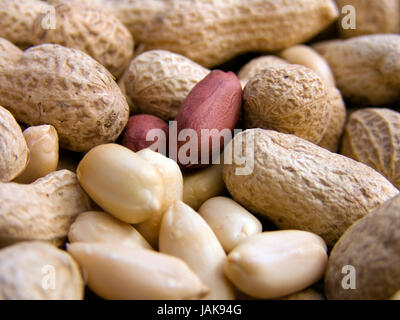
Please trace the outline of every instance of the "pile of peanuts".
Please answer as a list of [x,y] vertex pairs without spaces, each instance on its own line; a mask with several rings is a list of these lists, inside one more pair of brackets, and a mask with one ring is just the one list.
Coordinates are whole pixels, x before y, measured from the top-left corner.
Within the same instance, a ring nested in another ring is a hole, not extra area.
[[85,293],[104,299],[168,300],[193,299],[231,300],[254,299],[320,300],[325,299],[400,299],[400,114],[395,110],[400,101],[400,0],[118,0],[0,0],[0,299],[85,299]]

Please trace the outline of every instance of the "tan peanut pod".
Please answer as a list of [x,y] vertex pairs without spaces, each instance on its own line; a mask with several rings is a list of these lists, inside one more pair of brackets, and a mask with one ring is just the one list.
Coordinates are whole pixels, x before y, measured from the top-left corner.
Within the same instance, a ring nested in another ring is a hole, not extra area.
[[318,236],[313,233],[295,230],[266,232],[251,236],[235,248],[229,253],[224,265],[224,271],[227,276],[235,285],[239,289],[251,296],[258,298],[270,299],[279,298],[303,290],[318,281],[323,277],[328,260],[327,249],[325,242]]
[[141,42],[146,40],[146,31],[150,28],[161,12],[165,11],[170,3],[170,0],[127,0],[74,0],[99,6],[114,13],[118,18],[128,29],[137,41]]
[[244,208],[230,198],[222,197],[214,197],[204,202],[199,209],[198,212],[211,228],[217,237],[226,252],[230,251],[246,239],[251,236],[262,232],[262,224],[258,219]]
[[35,21],[32,31],[32,40],[33,44],[54,43],[68,47],[78,49],[86,53],[103,65],[117,78],[119,77],[128,66],[133,55],[134,42],[131,34],[126,28],[114,15],[107,11],[94,5],[83,4],[78,2],[67,3],[56,0],[51,2],[55,9],[55,13],[56,29],[45,30],[42,25],[42,21],[46,17],[47,13],[40,14]]
[[322,139],[318,144],[321,147],[327,149],[332,152],[338,152],[338,150],[341,139],[345,126],[347,113],[345,104],[339,90],[332,86],[327,87],[330,98],[330,120],[326,131]]
[[238,77],[242,85],[242,88],[244,88],[248,81],[253,77],[259,72],[265,68],[282,64],[287,65],[288,62],[276,56],[269,55],[263,56],[253,59],[246,64],[240,69],[238,73]]
[[400,151],[400,146],[398,142],[400,138],[400,114],[394,110],[386,109],[378,109],[368,108],[359,110],[351,114],[346,126],[342,144],[341,153],[346,156],[363,163],[373,168],[382,174],[398,188],[400,188],[400,161],[397,156]]
[[162,176],[160,172],[157,168],[129,149],[117,144],[103,144],[92,149],[84,156],[79,165],[77,171],[79,182],[92,199],[107,212],[111,214],[118,219],[127,223],[139,223],[148,219],[153,215],[162,213],[165,209],[164,201],[166,187]]
[[22,50],[21,50],[12,43],[6,39],[0,38],[0,70],[1,70],[6,67],[7,67],[11,64],[15,63],[19,59],[23,52]]
[[117,244],[136,247],[138,246],[144,249],[153,249],[143,237],[134,227],[119,220],[104,212],[96,211],[90,211],[80,214],[71,226],[68,233],[68,239],[71,243],[76,242],[91,242],[114,243],[119,243]]
[[12,180],[24,170],[29,160],[29,150],[20,127],[10,112],[0,106],[0,146],[1,144],[0,153],[0,182],[8,182]]
[[197,299],[207,294],[208,290],[188,266],[180,259],[151,250],[139,249],[135,250],[131,247],[113,243],[81,243],[68,244],[67,250],[78,262],[88,276],[88,285],[96,294],[105,299],[128,300],[166,300]]
[[66,252],[48,244],[37,241],[19,243],[0,250],[0,300],[82,300],[84,293],[84,284],[79,267],[72,257]]
[[124,84],[127,95],[131,100],[133,105],[140,109],[141,113],[151,114],[166,120],[173,120],[177,115],[181,105],[192,88],[210,72],[209,70],[183,56],[170,52],[162,50],[154,50],[140,54],[133,60],[124,75]]
[[[330,0],[302,0],[249,0],[245,2],[241,0],[228,0],[224,1],[212,0],[172,1],[160,1],[163,5],[157,13],[152,13],[138,42],[141,43],[139,52],[155,49],[163,49],[181,54],[198,63],[208,68],[216,66],[242,53],[253,51],[277,51],[307,41],[334,22],[338,16],[336,5]],[[288,24],[282,22],[290,19],[293,23]]]
[[316,144],[320,142],[326,131],[330,120],[330,104],[328,91],[326,87],[319,76],[309,68],[298,65],[279,65],[262,70],[248,82],[244,90],[243,96],[244,104],[244,119],[246,128],[259,128],[275,130],[285,133],[293,134],[299,137],[310,141]]
[[185,173],[183,177],[184,181],[183,190],[183,202],[188,205],[194,210],[198,210],[203,203],[207,200],[213,197],[221,195],[225,191],[225,186],[224,182],[222,178],[222,164],[212,164],[207,167],[203,169],[188,173]]
[[297,64],[305,66],[313,70],[315,73],[319,75],[326,85],[335,87],[335,81],[334,76],[328,64],[323,57],[318,54],[315,50],[308,46],[304,45],[298,45],[291,47],[284,50],[279,54],[280,57],[293,64]]
[[[334,153],[293,135],[284,134],[269,130],[253,129],[244,131],[236,136],[226,150],[232,150],[231,146],[234,146],[232,164],[227,163],[223,165],[223,178],[229,191],[235,200],[251,211],[266,216],[281,229],[296,229],[308,231],[318,234],[326,241],[328,245],[333,245],[352,223],[366,215],[385,201],[400,193],[387,179],[370,167],[346,157]],[[238,174],[238,170],[244,169],[240,156],[242,151],[247,150],[246,165],[247,174]]]
[[400,288],[400,257],[398,253],[400,249],[400,196],[396,196],[382,204],[369,214],[352,225],[339,240],[331,252],[325,277],[325,291],[328,299],[353,300],[373,300],[390,299]]
[[165,189],[164,209],[156,214],[154,214],[147,220],[135,226],[137,229],[151,245],[154,248],[158,248],[159,231],[163,215],[170,205],[177,200],[182,200],[183,192],[183,177],[180,169],[177,163],[173,160],[168,158],[157,152],[155,152],[150,149],[143,149],[137,152],[138,155],[159,170],[164,181]]
[[52,7],[45,3],[39,0],[2,0],[0,3],[0,37],[4,38],[21,47],[26,47],[32,44],[32,39],[31,30],[37,16],[42,13],[51,13]]
[[59,155],[59,146],[57,133],[54,127],[50,125],[41,125],[43,126],[28,127],[23,133],[29,149],[30,155],[29,161],[25,170],[13,181],[19,183],[31,183],[38,179],[47,175],[48,174],[57,170]]
[[398,57],[400,54],[400,35],[390,34],[392,35],[372,35],[353,38],[346,40],[333,40],[315,44],[313,47],[323,56],[330,66],[335,78],[338,89],[340,90],[345,100],[350,102],[357,106],[363,106],[367,105],[378,106],[398,101],[400,98],[400,65]]
[[97,145],[115,141],[123,130],[128,120],[129,114],[129,107],[126,100],[112,76],[103,66],[81,51],[51,44],[46,44],[27,49],[17,62],[1,69],[0,76],[0,104],[12,112],[16,119],[31,126],[46,124],[54,125],[58,133],[61,147],[74,151],[86,151]]
[[0,246],[8,245],[17,242],[29,240],[39,240],[46,241],[58,246],[62,243],[68,232],[70,226],[78,215],[83,212],[91,210],[92,204],[90,200],[79,184],[75,174],[66,170],[62,170],[50,174],[28,185],[13,183],[0,183]]
[[181,201],[177,201],[171,205],[163,217],[160,230],[159,243],[159,251],[179,258],[186,262],[190,268],[194,271],[210,290],[210,293],[204,299],[230,300],[235,298],[233,287],[225,276],[223,270],[223,264],[226,258],[224,250],[212,230],[201,216],[188,206]]
[[[346,38],[371,34],[399,33],[400,29],[400,2],[397,0],[382,0],[378,1],[374,0],[336,0],[339,11],[343,13],[338,20],[338,25],[341,36]],[[342,26],[347,26],[350,22],[347,18],[353,18],[355,21],[355,28],[345,28]],[[354,8],[355,11],[343,10],[344,7],[350,5]],[[355,16],[352,16],[353,12]]]

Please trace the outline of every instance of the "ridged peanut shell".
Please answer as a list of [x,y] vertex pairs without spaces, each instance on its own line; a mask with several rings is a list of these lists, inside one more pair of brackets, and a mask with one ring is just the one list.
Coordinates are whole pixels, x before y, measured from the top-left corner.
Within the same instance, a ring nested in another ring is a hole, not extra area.
[[[232,0],[221,1],[215,0],[169,1],[153,1],[161,6],[157,13],[153,12],[149,17],[140,39],[141,46],[139,51],[146,51],[154,49],[162,49],[179,53],[204,66],[210,68],[220,64],[242,53],[253,51],[277,51],[308,40],[331,24],[338,16],[337,8],[331,0]],[[135,24],[140,23],[139,19]]]
[[21,129],[20,127],[10,112],[0,106],[0,178],[0,182],[8,182],[12,180],[24,170],[29,160],[29,150]]
[[44,2],[37,0],[2,0],[0,3],[0,37],[4,38],[19,46],[25,47],[32,44],[32,38],[31,31],[36,17],[42,13],[46,14],[50,12],[48,8],[52,8]]
[[291,47],[284,50],[279,54],[280,57],[293,64],[297,64],[305,66],[311,69],[320,76],[324,83],[329,86],[335,86],[335,82],[333,74],[328,64],[322,56],[309,46],[303,45],[298,45]]
[[358,37],[345,40],[332,40],[316,44],[312,47],[317,50],[326,60],[330,66],[335,78],[337,87],[341,92],[345,100],[350,102],[358,106],[372,105],[373,106],[379,106],[400,100],[400,35],[394,34],[389,35],[371,35]]
[[[328,299],[353,300],[371,300],[390,299],[400,288],[400,216],[400,197],[396,196],[380,206],[368,215],[351,226],[340,239],[331,252],[325,277],[325,288]],[[345,276],[353,278],[356,288],[346,290],[342,283],[351,284]],[[353,267],[352,271],[342,272],[345,266]]]
[[341,153],[346,156],[358,161],[362,162],[378,171],[394,184],[398,189],[400,186],[400,160],[399,156],[400,148],[400,113],[389,109],[378,109],[369,108],[362,109],[352,113],[346,125],[342,144]]
[[0,71],[4,68],[8,68],[9,65],[16,62],[20,57],[22,55],[23,51],[21,50],[12,43],[4,38],[0,38]]
[[73,258],[66,252],[48,244],[34,241],[35,242],[24,242],[10,246],[0,251],[0,300],[82,300],[84,293],[84,284],[79,267]]
[[49,242],[56,245],[60,245],[66,236],[70,226],[78,215],[83,212],[88,211],[92,208],[92,202],[80,186],[77,178],[75,174],[67,170],[57,171],[37,180],[33,183],[28,185],[13,183],[0,183],[0,246],[8,245],[17,242],[31,240],[39,240]]
[[0,75],[0,104],[12,112],[16,119],[31,126],[45,124],[52,124],[58,132],[61,147],[74,151],[86,151],[97,145],[115,141],[118,137],[127,123],[129,114],[129,108],[126,100],[112,76],[103,66],[81,51],[51,44],[45,44],[27,49],[17,62],[1,70]]
[[142,113],[152,114],[165,120],[173,120],[177,115],[181,105],[194,86],[211,72],[207,69],[185,57],[174,53],[162,50],[153,50],[141,54],[133,60],[124,75],[124,84],[127,95],[131,100],[135,107],[139,108]]
[[122,74],[129,64],[133,54],[134,41],[131,34],[122,23],[112,14],[108,11],[93,5],[83,4],[76,1],[71,3],[67,3],[60,1],[51,1],[55,9],[56,29],[45,30],[42,26],[42,21],[47,14],[40,14],[35,20],[32,31],[32,40],[33,44],[54,43],[80,50],[86,53],[103,65],[117,78]]
[[90,4],[94,4],[114,13],[117,17],[128,29],[134,37],[134,38],[140,42],[145,41],[147,36],[146,32],[151,26],[157,18],[157,15],[165,10],[172,0],[97,0],[74,0]]
[[[280,229],[296,229],[308,231],[318,234],[330,245],[334,244],[352,223],[366,215],[385,201],[400,193],[387,179],[370,167],[346,157],[330,152],[296,136],[268,130],[252,129],[236,135],[233,141],[238,140],[229,146],[234,146],[232,164],[226,162],[223,166],[223,178],[229,191],[235,200],[251,211],[266,216]],[[239,162],[242,150],[246,150],[247,145],[247,164],[248,174],[238,174],[238,169],[245,167]]]
[[310,69],[299,65],[278,65],[264,69],[258,73],[248,82],[244,90],[243,96],[244,104],[244,119],[246,128],[259,128],[275,130],[280,132],[292,134],[315,143],[320,142],[326,131],[330,118],[330,112],[329,97],[327,89],[319,76]]

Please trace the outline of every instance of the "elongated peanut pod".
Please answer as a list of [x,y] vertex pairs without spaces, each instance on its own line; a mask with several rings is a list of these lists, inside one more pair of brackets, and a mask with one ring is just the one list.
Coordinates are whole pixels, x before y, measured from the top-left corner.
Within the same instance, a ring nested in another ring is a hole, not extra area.
[[42,125],[44,126],[30,127],[23,132],[26,141],[30,152],[30,158],[27,166],[23,172],[15,180],[15,182],[22,183],[32,183],[37,179],[43,177],[57,169],[59,157],[59,151],[58,136],[54,127],[50,125]]
[[190,267],[210,289],[210,294],[205,297],[207,299],[221,299],[225,300],[234,299],[234,292],[232,287],[223,272],[223,264],[226,258],[226,254],[214,233],[201,216],[188,206],[180,201],[176,201],[168,210],[164,215],[161,226],[160,232],[159,247],[160,251],[180,258],[187,263]]
[[127,123],[129,115],[129,107],[125,98],[111,74],[99,63],[86,54],[78,50],[52,44],[42,44],[26,50],[10,63],[3,67],[0,59],[0,105],[10,110],[17,120],[30,126],[50,124],[55,127],[59,136],[60,146],[66,149],[79,152],[85,152],[98,145],[113,142],[118,138]]
[[92,209],[92,202],[80,186],[75,174],[67,170],[57,171],[37,180],[33,184],[0,183],[0,246],[27,240],[40,240],[49,242],[59,246],[62,243],[68,232],[69,227],[77,216],[81,213]]
[[78,262],[85,271],[88,277],[88,285],[95,293],[106,299],[129,300],[163,300],[196,299],[204,296],[209,291],[194,273],[188,267],[184,262],[177,258],[153,251],[142,249],[132,250],[132,247],[108,243],[75,243],[68,245],[67,250]]
[[152,249],[150,245],[136,229],[130,225],[120,221],[119,220],[104,212],[89,211],[80,214],[73,224],[71,226],[68,233],[68,238],[70,242],[92,242],[117,243],[123,245],[129,245],[135,247],[139,246],[145,249]]
[[[234,141],[225,150],[233,150],[234,155],[232,164],[227,163],[223,164],[223,178],[229,191],[235,200],[252,212],[264,215],[281,229],[299,229],[315,233],[324,238],[328,245],[333,245],[350,225],[367,214],[382,203],[400,193],[387,179],[373,169],[363,164],[343,156],[328,151],[293,135],[284,134],[269,130],[254,129],[243,132],[235,136]],[[248,150],[245,165],[239,156],[243,150]],[[237,174],[242,169],[246,169],[244,175]]]
[[[182,1],[162,1],[156,0],[144,1],[120,1],[106,0],[105,2],[124,21],[129,23],[128,27],[141,45],[139,52],[155,49],[164,49],[184,55],[206,67],[213,67],[230,59],[239,54],[251,51],[264,52],[277,51],[306,41],[326,28],[338,18],[338,11],[333,1],[329,0],[273,0],[242,0],[206,1],[202,0]],[[294,23],[282,23],[289,20]]]
[[346,101],[350,102],[356,106],[380,106],[397,102],[400,98],[400,65],[398,57],[400,53],[400,35],[396,34],[381,34],[356,37],[346,40],[331,40],[315,44],[312,47],[320,53],[328,63],[335,77],[337,86]]
[[117,218],[127,223],[137,223],[142,222],[148,219],[154,214],[158,214],[164,210],[165,190],[163,178],[158,170],[145,160],[132,151],[120,145],[114,144],[105,144],[94,148],[87,153],[78,166],[77,173],[79,181],[82,186],[94,201],[105,210]]

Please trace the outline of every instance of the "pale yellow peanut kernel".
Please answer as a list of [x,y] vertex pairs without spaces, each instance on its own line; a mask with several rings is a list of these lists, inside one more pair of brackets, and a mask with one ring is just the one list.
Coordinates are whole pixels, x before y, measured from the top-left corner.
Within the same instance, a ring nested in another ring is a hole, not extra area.
[[114,243],[81,243],[68,244],[67,250],[77,261],[88,276],[88,285],[96,294],[105,299],[128,300],[148,300],[152,299],[161,300],[196,299],[204,296],[209,291],[194,273],[188,267],[183,261],[177,258],[150,250],[140,249]]
[[319,280],[323,276],[328,260],[326,243],[318,236],[309,232],[294,230],[266,232],[252,236],[247,239],[230,252],[225,262],[224,269],[227,276],[240,290],[249,295],[258,298],[270,299],[282,297],[299,291],[308,287]]
[[127,223],[137,223],[142,222],[148,219],[154,214],[161,212],[164,208],[165,190],[163,179],[160,173],[156,168],[132,151],[120,145],[114,144],[104,144],[96,147],[90,150],[81,161],[78,167],[77,172],[79,182],[92,199],[105,210],[117,218]]
[[190,206],[195,210],[198,210],[201,205],[207,200],[211,198],[222,194],[225,188],[225,185],[222,179],[222,166],[219,164],[212,164],[210,166],[195,172],[186,174],[184,175],[183,196],[183,202]]
[[181,171],[177,163],[171,159],[168,158],[157,152],[155,152],[150,149],[144,149],[136,153],[159,170],[163,178],[165,189],[164,210],[160,211],[156,214],[152,215],[151,218],[135,226],[137,229],[145,238],[150,243],[153,248],[158,248],[158,243],[159,233],[162,216],[169,206],[175,201],[182,200],[183,192],[183,179]]
[[210,294],[205,297],[205,299],[216,299],[229,300],[234,299],[234,291],[232,286],[224,274],[223,269],[223,264],[226,258],[226,254],[214,233],[202,217],[187,205],[180,201],[176,201],[167,211],[164,215],[161,225],[159,240],[159,248],[161,252],[175,256],[186,262],[189,266],[210,289]]
[[71,243],[76,242],[94,242],[117,243],[123,245],[128,245],[136,247],[138,246],[147,249],[153,249],[150,245],[136,229],[130,225],[120,221],[105,212],[93,211],[81,213],[69,229],[68,238]]
[[199,213],[209,225],[218,238],[225,251],[229,252],[241,242],[250,236],[262,232],[262,226],[260,221],[243,207],[230,198],[222,197],[215,197],[206,201],[199,209]]
[[44,125],[40,126],[28,127],[23,133],[29,149],[30,151],[30,158],[27,166],[23,172],[15,180],[15,182],[22,183],[30,183],[56,170],[58,165],[59,155],[59,145],[57,132],[53,126],[49,125]]

